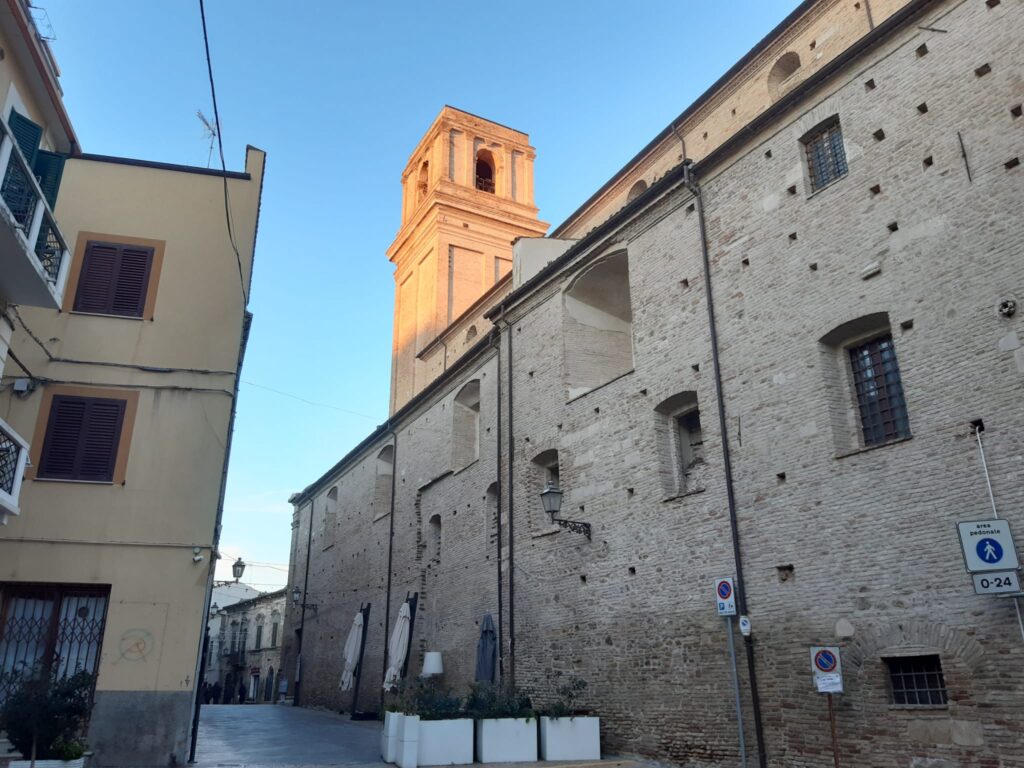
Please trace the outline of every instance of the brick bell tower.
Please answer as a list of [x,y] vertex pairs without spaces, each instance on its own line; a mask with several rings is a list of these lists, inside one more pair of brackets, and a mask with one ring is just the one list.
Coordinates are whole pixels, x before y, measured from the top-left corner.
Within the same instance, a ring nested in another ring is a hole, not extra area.
[[534,151],[526,134],[445,105],[415,149],[402,173],[402,226],[386,254],[395,267],[395,299],[390,413],[395,412],[433,381],[469,346],[482,322],[482,314],[510,290],[513,241],[520,237],[541,237],[547,232],[548,224],[539,220],[534,201],[533,174]]

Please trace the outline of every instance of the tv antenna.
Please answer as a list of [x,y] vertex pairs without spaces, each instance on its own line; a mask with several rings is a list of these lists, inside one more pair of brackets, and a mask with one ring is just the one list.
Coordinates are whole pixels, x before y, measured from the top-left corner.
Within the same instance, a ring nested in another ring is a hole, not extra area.
[[209,144],[207,168],[209,168],[212,157],[212,152],[218,136],[218,128],[216,124],[212,122],[203,114],[201,110],[197,110],[196,114],[198,118],[204,126],[204,138],[209,139]]

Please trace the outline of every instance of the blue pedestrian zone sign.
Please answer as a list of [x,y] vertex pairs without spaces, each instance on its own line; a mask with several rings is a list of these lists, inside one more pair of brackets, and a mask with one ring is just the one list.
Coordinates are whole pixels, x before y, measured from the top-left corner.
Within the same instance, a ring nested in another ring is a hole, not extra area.
[[957,527],[962,547],[966,569],[970,573],[993,571],[1016,571],[1020,566],[1008,524],[1005,520],[992,519],[980,521],[960,522]]

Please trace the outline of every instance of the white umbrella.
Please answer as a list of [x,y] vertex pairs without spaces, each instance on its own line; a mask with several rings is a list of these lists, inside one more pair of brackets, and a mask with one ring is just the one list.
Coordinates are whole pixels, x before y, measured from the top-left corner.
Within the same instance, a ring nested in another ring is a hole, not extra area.
[[384,679],[384,690],[391,690],[397,686],[408,650],[409,628],[411,620],[411,614],[408,602],[404,602],[398,614],[388,647],[388,666]]
[[355,669],[358,663],[362,645],[363,629],[363,613],[361,609],[355,616],[345,644],[343,653],[345,665],[339,686],[342,691],[351,690],[353,683]]

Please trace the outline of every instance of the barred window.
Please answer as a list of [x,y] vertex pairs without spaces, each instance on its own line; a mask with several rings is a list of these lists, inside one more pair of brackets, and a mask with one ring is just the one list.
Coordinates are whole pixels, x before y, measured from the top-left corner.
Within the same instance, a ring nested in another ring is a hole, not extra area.
[[891,688],[891,703],[897,705],[945,707],[949,701],[939,655],[924,655],[922,656],[896,657],[885,659],[889,672]]
[[909,421],[898,364],[891,334],[885,334],[865,343],[850,348],[849,352],[864,442],[865,446],[876,445],[910,436]]
[[805,148],[812,191],[817,191],[848,173],[848,167],[843,144],[842,131],[837,117],[833,117],[804,136],[802,140]]

